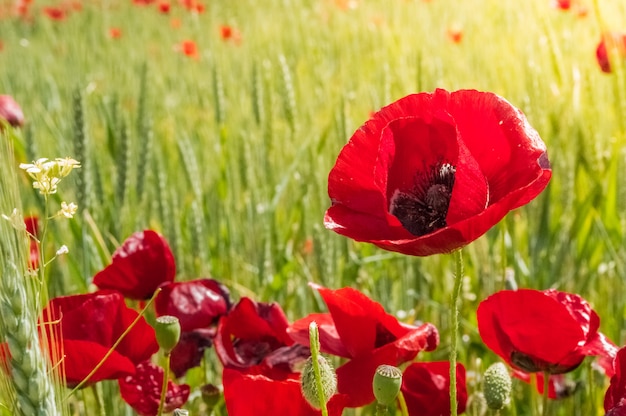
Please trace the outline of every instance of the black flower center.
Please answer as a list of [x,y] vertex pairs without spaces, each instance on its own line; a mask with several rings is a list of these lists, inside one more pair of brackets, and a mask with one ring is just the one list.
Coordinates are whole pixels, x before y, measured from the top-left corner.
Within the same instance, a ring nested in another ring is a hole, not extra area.
[[413,188],[407,192],[396,190],[391,199],[390,208],[390,214],[396,216],[405,229],[414,235],[421,236],[431,233],[447,226],[446,219],[455,178],[455,167],[447,163],[439,163],[416,175]]

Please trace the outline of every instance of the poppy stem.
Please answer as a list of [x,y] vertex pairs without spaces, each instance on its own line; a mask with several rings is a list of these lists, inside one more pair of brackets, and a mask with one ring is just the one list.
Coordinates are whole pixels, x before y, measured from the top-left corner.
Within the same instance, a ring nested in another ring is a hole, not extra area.
[[320,350],[319,334],[317,324],[313,321],[309,328],[310,346],[313,370],[314,370],[315,381],[317,388],[317,392],[321,409],[322,416],[328,416],[328,412],[326,404],[326,400],[320,367],[318,359]]
[[450,384],[449,388],[450,396],[450,404],[451,416],[457,416],[458,407],[457,402],[456,372],[457,362],[457,343],[459,327],[459,308],[458,304],[461,290],[463,274],[463,261],[461,248],[453,253],[455,261],[455,278],[453,291],[451,301],[451,346],[449,358],[450,368]]
[[167,388],[169,376],[170,366],[170,358],[171,352],[167,352],[165,355],[165,363],[163,376],[162,387],[158,412],[158,416],[161,416],[163,412],[164,406],[166,399]]
[[397,399],[399,403],[401,412],[401,416],[409,416],[408,408],[403,394],[401,390],[398,394]]
[[549,391],[550,379],[550,375],[548,372],[544,372],[543,375],[543,391],[542,410],[542,414],[543,416],[547,416],[549,414],[548,410],[549,404]]

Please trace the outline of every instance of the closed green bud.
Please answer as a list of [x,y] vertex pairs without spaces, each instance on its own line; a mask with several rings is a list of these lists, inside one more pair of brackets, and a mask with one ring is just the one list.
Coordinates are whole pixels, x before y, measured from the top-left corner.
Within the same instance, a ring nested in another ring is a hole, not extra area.
[[[318,385],[315,378],[315,372],[313,364],[312,357],[309,357],[306,362],[302,371],[301,378],[301,389],[304,397],[313,408],[320,409],[322,406],[318,391]],[[323,356],[319,355],[318,359],[323,395],[326,402],[336,393],[337,387],[337,382],[333,368]]]
[[155,327],[156,337],[158,344],[167,356],[177,344],[179,341],[181,333],[181,327],[178,318],[168,315],[157,317]]
[[402,379],[402,373],[399,368],[389,365],[380,365],[376,370],[373,380],[373,390],[375,398],[379,404],[387,406],[393,403],[401,389]]
[[505,364],[498,362],[488,367],[484,374],[483,387],[484,396],[488,407],[493,410],[500,410],[509,403],[512,387],[511,377]]

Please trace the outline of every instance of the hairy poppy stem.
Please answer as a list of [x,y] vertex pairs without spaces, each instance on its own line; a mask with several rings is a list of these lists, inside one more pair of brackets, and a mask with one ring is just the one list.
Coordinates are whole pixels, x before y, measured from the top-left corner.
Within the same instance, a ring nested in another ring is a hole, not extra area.
[[169,376],[170,366],[170,360],[171,352],[165,353],[165,363],[163,377],[162,387],[158,412],[158,416],[161,416],[163,411],[166,398],[167,388]]
[[78,390],[83,387],[104,363],[114,351],[124,338],[132,329],[139,321],[144,315],[146,311],[157,297],[161,290],[161,288],[157,288],[154,293],[151,299],[149,300],[141,311],[134,320],[129,326],[119,337],[116,341],[107,352],[105,355],[89,374],[73,389],[70,392],[65,398],[64,400],[68,399]]
[[310,345],[313,369],[314,370],[315,380],[317,387],[317,392],[320,404],[322,416],[328,416],[328,411],[326,405],[327,398],[325,397],[323,384],[320,367],[318,359],[320,350],[319,335],[318,329],[316,324],[313,321],[309,329],[310,341]]
[[458,249],[453,253],[456,265],[455,270],[455,280],[451,302],[451,347],[449,359],[450,365],[450,384],[449,388],[450,394],[450,404],[451,416],[457,416],[457,398],[456,375],[457,353],[457,342],[459,327],[459,308],[458,303],[460,296],[463,274],[463,262],[461,249]]

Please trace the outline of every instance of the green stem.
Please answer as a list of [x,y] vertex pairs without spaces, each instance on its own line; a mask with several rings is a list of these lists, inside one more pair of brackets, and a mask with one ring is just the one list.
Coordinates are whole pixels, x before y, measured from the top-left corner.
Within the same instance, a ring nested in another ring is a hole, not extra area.
[[170,352],[165,355],[165,363],[163,379],[159,408],[158,412],[158,416],[161,416],[162,414],[166,399],[167,387],[169,378],[170,364]]
[[388,415],[388,411],[387,406],[379,403],[377,403],[376,407],[376,411],[375,415],[378,416],[386,416]]
[[401,415],[402,416],[409,416],[408,408],[404,397],[402,392],[401,390],[398,394],[397,399],[400,405]]
[[66,396],[65,400],[69,399],[75,392],[84,386],[104,363],[114,351],[124,338],[131,330],[143,316],[148,308],[160,292],[161,290],[159,287],[154,293],[151,299],[147,302],[145,306],[134,320],[124,332],[120,336],[107,352],[105,355],[91,372]]
[[104,403],[99,388],[99,384],[95,384],[90,387],[94,396],[96,404],[96,408],[98,415],[102,416],[106,416],[106,412],[104,407]]
[[319,351],[320,349],[318,328],[316,323],[312,322],[309,328],[311,356],[317,390],[322,416],[328,416],[328,411],[326,405],[326,401],[319,363]]
[[[549,400],[549,392],[550,378],[550,374],[544,371],[543,376],[543,393],[542,410],[542,414],[543,416],[547,416],[549,414],[548,410]],[[538,375],[540,373],[537,373],[537,377]]]
[[461,248],[453,252],[456,264],[455,273],[455,278],[454,287],[451,299],[451,317],[450,321],[451,331],[451,348],[449,357],[450,369],[450,385],[449,389],[450,393],[450,404],[451,416],[457,416],[457,399],[456,376],[457,352],[457,343],[459,327],[459,308],[458,304],[461,290],[463,274],[463,262]]

